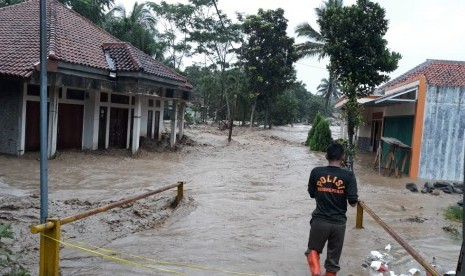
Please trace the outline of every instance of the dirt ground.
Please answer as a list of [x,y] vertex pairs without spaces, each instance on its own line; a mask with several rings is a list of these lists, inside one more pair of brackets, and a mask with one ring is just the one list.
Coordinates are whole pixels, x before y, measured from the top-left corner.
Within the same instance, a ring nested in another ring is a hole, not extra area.
[[[324,153],[311,152],[302,144],[310,126],[296,125],[265,130],[261,129],[235,128],[232,143],[227,142],[227,131],[220,131],[212,126],[198,126],[186,129],[188,140],[174,151],[143,150],[134,157],[126,151],[114,150],[90,152],[61,152],[56,159],[49,161],[49,215],[59,217],[70,215],[167,184],[186,180],[186,199],[176,208],[171,207],[176,191],[169,191],[112,211],[63,226],[63,237],[71,241],[77,241],[154,259],[212,268],[268,275],[308,275],[308,267],[303,255],[308,237],[308,222],[315,203],[307,196],[306,187],[309,172],[315,166],[325,164]],[[441,194],[437,196],[410,192],[404,188],[406,183],[415,182],[422,187],[424,180],[413,181],[407,178],[382,177],[372,170],[374,155],[362,153],[357,156],[355,169],[359,185],[360,198],[428,260],[435,258],[439,267],[444,270],[455,270],[462,237],[443,231],[443,227],[460,230],[462,224],[445,220],[442,214],[444,208],[457,202],[462,195]],[[12,222],[17,239],[7,241],[22,258],[23,262],[33,273],[37,273],[39,237],[29,233],[29,226],[38,222],[39,212],[39,163],[35,153],[19,158],[0,155],[0,221]],[[341,265],[341,275],[371,275],[362,265],[371,250],[383,250],[388,243],[392,245],[390,268],[399,274],[413,267],[421,268],[393,239],[365,213],[364,230],[355,229],[355,207],[348,212],[347,234]],[[61,270],[63,275],[169,275],[159,270],[113,262],[65,247],[61,252]],[[165,266],[158,264],[157,268],[169,268],[188,275],[228,275],[224,272],[209,271],[175,265]],[[337,128],[333,128],[334,138],[338,138]]]

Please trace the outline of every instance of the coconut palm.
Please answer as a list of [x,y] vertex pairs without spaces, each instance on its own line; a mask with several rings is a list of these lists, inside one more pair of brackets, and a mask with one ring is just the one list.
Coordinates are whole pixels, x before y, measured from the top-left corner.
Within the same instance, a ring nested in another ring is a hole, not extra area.
[[[308,41],[301,43],[296,45],[297,51],[300,57],[301,58],[318,56],[319,59],[326,57],[323,51],[324,43],[323,38],[320,33],[316,30],[307,22],[304,23],[300,24],[296,27],[296,32],[298,37],[304,37],[308,39]],[[344,5],[342,0],[327,0],[320,8],[316,8],[315,11],[318,17],[319,18],[324,10],[331,8],[340,8]]]
[[341,90],[339,85],[335,79],[329,79],[324,78],[320,80],[322,81],[321,82],[317,87],[317,94],[323,96],[325,99],[325,107],[327,110],[330,101],[331,99],[335,99],[339,98],[341,94]]
[[163,54],[164,48],[163,44],[156,40],[157,34],[158,34],[156,28],[157,22],[156,18],[147,7],[145,3],[139,4],[136,2],[133,7],[132,11],[128,14],[123,6],[119,5],[115,7],[106,14],[105,19],[104,28],[110,33],[121,40],[129,42],[146,53],[155,57],[161,59]]
[[[307,38],[307,41],[296,45],[296,49],[298,54],[300,58],[311,57],[317,56],[319,60],[325,58],[325,54],[323,50],[325,43],[323,38],[320,33],[316,30],[307,22],[300,24],[296,27],[296,32],[298,37],[303,37]],[[328,107],[331,97],[335,96],[337,97],[340,90],[340,87],[336,85],[337,82],[333,73],[330,70],[329,75],[329,79],[322,79],[322,83],[317,87],[318,91],[324,87],[325,92],[323,94],[326,100],[326,108]],[[330,8],[341,8],[343,5],[343,0],[327,0],[320,8],[316,8],[315,11],[318,17],[319,18],[324,10]]]

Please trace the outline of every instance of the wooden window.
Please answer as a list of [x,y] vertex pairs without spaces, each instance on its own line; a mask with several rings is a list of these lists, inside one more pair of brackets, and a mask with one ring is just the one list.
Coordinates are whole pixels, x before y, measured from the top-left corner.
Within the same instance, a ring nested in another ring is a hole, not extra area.
[[154,100],[153,99],[149,99],[148,104],[149,107],[153,107],[154,105]]

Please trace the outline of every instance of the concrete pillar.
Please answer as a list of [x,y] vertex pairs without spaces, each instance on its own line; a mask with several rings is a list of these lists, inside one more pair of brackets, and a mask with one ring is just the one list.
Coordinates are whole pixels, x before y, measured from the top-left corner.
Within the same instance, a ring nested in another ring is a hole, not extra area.
[[135,95],[135,104],[133,122],[132,144],[132,153],[134,154],[138,151],[139,147],[140,135],[141,115],[141,96],[139,95]]
[[19,140],[20,138],[19,144],[18,155],[20,156],[24,154],[25,152],[25,146],[26,118],[26,110],[27,106],[26,105],[27,87],[27,83],[25,82],[24,82],[22,88],[21,106],[20,108],[21,112],[20,125],[20,135]]
[[55,86],[50,86],[49,98],[48,121],[48,158],[52,158],[56,155],[57,141],[58,114],[59,104],[58,102],[59,92],[59,87]]
[[176,143],[176,135],[177,123],[178,107],[178,103],[174,100],[172,100],[172,104],[171,121],[171,125],[170,144],[171,148],[174,148]]
[[178,135],[180,141],[183,137],[184,123],[184,117],[186,106],[187,105],[183,102],[182,101],[179,105],[179,109],[178,128],[179,133]]
[[92,147],[93,151],[98,149],[99,129],[100,111],[100,92],[96,91],[95,90],[92,94],[91,92],[91,98],[93,98],[93,132],[92,143]]
[[83,149],[89,149],[94,150],[98,149],[98,143],[99,121],[99,107],[100,91],[93,91],[87,90],[85,93],[84,119],[83,126],[84,124],[83,135]]
[[161,141],[163,132],[164,130],[164,110],[165,100],[160,100],[160,110],[159,108],[160,113],[159,122],[158,137],[155,138],[159,141]]

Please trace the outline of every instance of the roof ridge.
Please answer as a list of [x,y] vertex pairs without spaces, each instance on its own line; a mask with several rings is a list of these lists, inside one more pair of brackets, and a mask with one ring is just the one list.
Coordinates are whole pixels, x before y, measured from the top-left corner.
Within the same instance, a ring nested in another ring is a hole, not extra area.
[[143,70],[143,66],[142,66],[140,61],[139,58],[134,56],[132,51],[134,50],[134,49],[139,51],[145,54],[143,51],[134,46],[130,43],[128,42],[124,42],[125,46],[129,53],[129,56],[133,62],[136,66],[136,70],[138,71],[142,71]]
[[55,59],[58,59],[58,56],[56,54],[56,40],[57,36],[56,25],[56,11],[55,7],[56,1],[50,1],[50,29],[49,46],[48,44],[49,49],[48,53],[48,57]]
[[430,63],[439,64],[465,64],[465,61],[455,60],[436,59],[428,59],[426,60],[432,62]]

